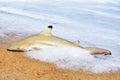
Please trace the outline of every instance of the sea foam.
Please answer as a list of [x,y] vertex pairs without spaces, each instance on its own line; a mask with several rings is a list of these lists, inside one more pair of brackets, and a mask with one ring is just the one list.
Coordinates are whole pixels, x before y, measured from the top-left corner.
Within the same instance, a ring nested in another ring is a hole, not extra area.
[[119,69],[120,69],[120,60],[115,58],[114,56],[97,55],[95,56],[94,54],[94,56],[88,53],[91,53],[87,51],[79,48],[67,47],[63,47],[65,48],[51,48],[43,49],[36,51],[27,52],[27,54],[26,55],[32,58],[38,59],[38,60],[42,61],[51,62],[57,65],[58,68],[62,68],[74,70],[78,70],[82,69],[86,72],[93,72],[98,73],[111,71],[115,71]]

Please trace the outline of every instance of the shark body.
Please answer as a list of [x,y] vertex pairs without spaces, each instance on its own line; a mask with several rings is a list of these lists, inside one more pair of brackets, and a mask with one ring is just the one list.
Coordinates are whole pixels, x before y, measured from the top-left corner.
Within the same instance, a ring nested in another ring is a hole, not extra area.
[[44,29],[38,34],[30,36],[22,40],[17,42],[18,43],[13,44],[7,48],[7,50],[12,51],[32,51],[38,49],[40,49],[44,47],[57,47],[66,46],[77,47],[85,50],[90,51],[90,54],[100,54],[111,55],[111,52],[108,50],[100,48],[90,47],[84,47],[80,46],[79,42],[80,43],[81,42],[77,41],[73,42],[60,38],[53,35],[52,34],[52,29],[53,27],[51,26],[49,26]]

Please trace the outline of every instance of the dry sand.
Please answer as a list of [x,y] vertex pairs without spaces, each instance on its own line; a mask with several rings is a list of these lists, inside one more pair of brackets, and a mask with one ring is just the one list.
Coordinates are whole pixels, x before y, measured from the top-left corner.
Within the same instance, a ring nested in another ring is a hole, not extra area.
[[5,34],[9,37],[0,37],[0,80],[120,80],[120,71],[115,72],[103,73],[100,74],[90,73],[83,72],[82,70],[76,71],[69,70],[65,69],[60,69],[56,68],[56,66],[54,64],[46,62],[43,62],[38,60],[32,59],[23,55],[26,53],[19,52],[15,52],[7,51],[6,49],[8,46],[9,45],[13,42],[21,39],[20,37],[14,34]]

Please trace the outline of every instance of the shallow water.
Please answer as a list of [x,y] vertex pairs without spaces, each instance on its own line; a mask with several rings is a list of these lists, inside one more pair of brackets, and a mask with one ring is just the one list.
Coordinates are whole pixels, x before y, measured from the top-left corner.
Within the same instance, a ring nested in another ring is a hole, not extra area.
[[[120,69],[120,37],[119,39],[120,33],[119,34],[120,28],[120,26],[119,28],[120,22],[120,4],[120,0],[101,0],[103,1],[97,0],[86,0],[82,1],[78,0],[66,0],[62,1],[58,0],[54,0],[50,1],[46,0],[28,0],[30,1],[22,0],[10,0],[8,1],[0,0],[0,35],[4,36],[4,33],[9,32],[13,32],[20,35],[25,36],[38,33],[46,26],[48,25],[52,25],[54,26],[53,30],[53,34],[72,41],[79,40],[80,40],[82,46],[102,47],[103,48],[110,50],[112,52],[112,56],[106,56],[100,55],[102,56],[97,56],[97,58],[90,55],[82,55],[81,50],[73,49],[58,49],[53,51],[52,55],[48,53],[49,49],[45,50],[44,55],[39,52],[27,53],[33,56],[31,57],[33,57],[39,55],[38,59],[47,61],[44,59],[40,59],[42,58],[40,57],[45,58],[47,54],[48,55],[50,56],[47,60],[50,61],[55,62],[58,66],[59,67],[69,68],[74,69],[74,68],[78,69],[82,67],[83,66],[85,66],[84,70],[87,71],[99,72],[110,71],[114,71],[118,69]],[[63,59],[68,62],[64,63],[66,64],[60,62],[56,63],[56,60],[60,60],[58,59]],[[60,56],[56,58],[52,57],[52,56],[56,56],[58,55]],[[77,56],[77,60],[76,57],[72,57],[76,54]],[[62,54],[67,57],[62,57],[63,55]],[[33,55],[33,53],[37,53],[35,54]],[[104,66],[100,66],[103,65],[104,63]],[[67,51],[70,50],[70,52]]]

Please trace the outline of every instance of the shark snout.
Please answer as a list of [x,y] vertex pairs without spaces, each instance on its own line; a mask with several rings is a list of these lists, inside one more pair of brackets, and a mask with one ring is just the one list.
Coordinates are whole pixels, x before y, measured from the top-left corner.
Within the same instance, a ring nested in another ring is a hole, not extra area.
[[13,51],[18,50],[18,48],[11,46],[6,49],[9,51]]
[[8,51],[19,52],[21,52],[26,51],[19,48],[7,48]]
[[19,51],[19,52],[24,51],[17,46],[12,45],[8,47],[7,50],[10,51]]

